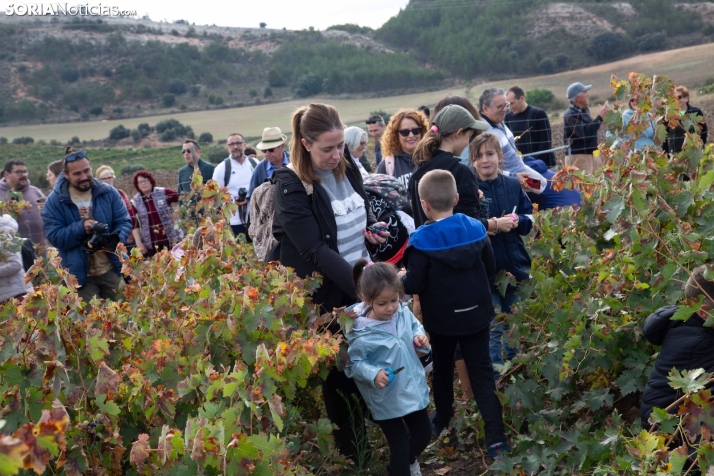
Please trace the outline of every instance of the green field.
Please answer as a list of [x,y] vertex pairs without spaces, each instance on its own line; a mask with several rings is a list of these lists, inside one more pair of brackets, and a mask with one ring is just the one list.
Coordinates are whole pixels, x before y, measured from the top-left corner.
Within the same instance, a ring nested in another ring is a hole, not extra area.
[[[109,149],[105,148],[93,149],[88,152],[91,161],[94,167],[104,164],[109,165],[119,174],[123,166],[141,164],[148,170],[154,171],[159,170],[176,170],[183,166],[185,162],[181,155],[181,149],[178,145],[169,147],[134,150],[130,149]],[[30,145],[19,145],[8,144],[0,146],[0,164],[11,158],[19,158],[27,163],[30,176],[31,183],[45,190],[49,186],[45,178],[47,166],[54,161],[64,158],[64,147],[34,144]]]

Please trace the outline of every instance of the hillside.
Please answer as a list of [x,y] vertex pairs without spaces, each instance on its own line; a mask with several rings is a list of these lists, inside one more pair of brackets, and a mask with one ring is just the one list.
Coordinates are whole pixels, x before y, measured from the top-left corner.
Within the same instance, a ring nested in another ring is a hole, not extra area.
[[448,0],[414,0],[378,30],[341,24],[324,31],[296,31],[261,28],[234,28],[192,25],[187,22],[165,23],[142,19],[99,17],[17,17],[0,15],[0,124],[19,124],[122,119],[172,113],[241,107],[305,97],[358,98],[410,93],[513,77],[557,73],[644,53],[709,42],[714,39],[714,1],[700,1],[676,4],[667,0],[635,0],[631,2],[518,0],[507,2]]

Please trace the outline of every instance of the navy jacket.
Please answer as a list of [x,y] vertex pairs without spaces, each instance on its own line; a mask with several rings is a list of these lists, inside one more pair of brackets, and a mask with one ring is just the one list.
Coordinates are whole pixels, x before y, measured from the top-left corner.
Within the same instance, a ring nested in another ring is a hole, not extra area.
[[[247,197],[251,198],[253,192],[256,188],[262,184],[272,176],[272,172],[270,177],[267,172],[267,167],[269,163],[267,159],[263,159],[255,167],[252,175]],[[283,165],[281,165],[281,168],[289,163],[289,153],[284,150],[283,157]]]
[[580,192],[576,190],[571,190],[565,189],[560,192],[553,191],[551,179],[556,174],[548,169],[545,162],[531,157],[524,157],[524,163],[531,168],[545,177],[548,181],[546,188],[541,194],[526,193],[530,200],[538,205],[539,210],[560,207],[566,207],[572,205],[576,205],[580,206],[581,200]]
[[650,428],[648,419],[654,407],[665,408],[681,396],[681,392],[669,386],[667,375],[674,368],[680,371],[702,368],[707,372],[714,372],[714,329],[710,327],[704,327],[704,320],[694,313],[687,321],[672,321],[671,318],[677,310],[676,304],[660,308],[646,319],[643,332],[646,339],[651,343],[662,347],[647,382],[642,398],[642,403],[640,409],[643,428]]
[[[85,229],[77,207],[72,201],[68,189],[69,183],[61,173],[52,192],[47,199],[42,214],[45,232],[49,242],[58,249],[62,262],[62,267],[70,271],[77,279],[80,286],[85,286],[89,265],[88,256],[81,248],[90,238]],[[127,210],[117,190],[95,178],[92,183],[92,209],[93,219],[101,223],[105,223],[109,225],[108,233],[119,231],[119,237],[122,242],[126,240],[132,229],[132,224]],[[116,273],[121,276],[121,264],[119,259],[114,253],[107,253]]]
[[564,142],[571,141],[571,150],[572,154],[592,154],[598,147],[598,131],[602,123],[603,119],[599,116],[593,119],[588,108],[580,108],[572,104],[564,114]]
[[424,225],[411,234],[405,257],[407,273],[402,279],[406,294],[419,294],[424,326],[427,331],[442,335],[471,335],[486,329],[495,315],[489,285],[489,277],[495,273],[495,260],[485,227],[480,221],[462,214],[456,214],[451,217]]
[[519,224],[515,229],[507,233],[500,233],[490,237],[496,261],[496,271],[505,270],[513,274],[518,281],[529,279],[529,270],[531,266],[531,260],[525,248],[521,235],[525,236],[530,232],[533,226],[533,208],[531,203],[517,179],[504,176],[500,173],[496,179],[484,181],[478,179],[478,184],[484,195],[482,206],[488,205],[491,217],[500,217],[511,214],[515,206],[519,220]]
[[701,109],[688,104],[685,116],[697,115],[703,118],[703,122],[699,124],[700,128],[692,127],[687,131],[685,131],[683,121],[674,129],[667,127],[667,139],[663,142],[662,146],[665,151],[669,153],[677,153],[681,152],[685,140],[685,136],[687,132],[692,134],[696,133],[700,134],[703,144],[706,144],[708,136],[708,129],[706,119]]

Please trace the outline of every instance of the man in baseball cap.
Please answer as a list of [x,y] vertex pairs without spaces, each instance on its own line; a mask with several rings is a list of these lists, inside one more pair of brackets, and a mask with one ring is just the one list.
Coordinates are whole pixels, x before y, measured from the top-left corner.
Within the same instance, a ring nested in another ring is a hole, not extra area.
[[610,108],[607,101],[600,107],[597,117],[593,119],[588,108],[589,102],[589,91],[592,86],[577,82],[570,85],[567,90],[567,95],[570,105],[564,115],[564,141],[570,141],[572,158],[572,165],[582,170],[587,174],[593,174],[595,170],[601,169],[603,165],[602,159],[592,154],[598,147],[597,134],[604,117]]
[[281,131],[280,127],[266,127],[263,132],[261,141],[256,145],[256,149],[260,150],[265,154],[265,159],[258,164],[253,173],[249,190],[248,197],[252,195],[253,190],[271,177],[274,171],[285,166],[289,163],[289,154],[285,149],[285,143],[288,139]]

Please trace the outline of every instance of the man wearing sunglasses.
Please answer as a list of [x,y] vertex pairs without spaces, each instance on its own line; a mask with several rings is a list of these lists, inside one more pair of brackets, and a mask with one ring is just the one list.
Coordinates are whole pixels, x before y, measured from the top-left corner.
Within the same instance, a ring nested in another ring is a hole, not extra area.
[[[106,245],[89,246],[93,243],[108,243],[112,240],[96,240],[103,236],[107,238],[115,234],[120,242],[125,242],[132,229],[132,224],[127,210],[119,194],[115,188],[93,177],[92,167],[85,151],[69,151],[64,160],[64,171],[58,178],[53,191],[47,199],[42,215],[45,231],[49,242],[58,249],[62,261],[61,265],[75,276],[79,285],[78,294],[87,303],[94,297],[115,300],[121,277],[121,263],[116,253],[116,241],[109,250]],[[95,228],[99,224],[105,224],[107,228],[105,233],[100,232]]]
[[256,145],[256,148],[262,151],[265,155],[265,159],[259,163],[254,172],[251,182],[248,196],[250,197],[255,189],[271,177],[274,171],[288,165],[290,161],[289,153],[285,149],[285,143],[288,139],[281,131],[280,127],[266,127],[263,132],[261,142]]
[[371,115],[366,121],[368,132],[369,134],[375,142],[375,146],[374,150],[375,154],[375,160],[377,165],[381,162],[382,158],[381,146],[380,141],[386,130],[386,126],[383,118],[379,115]]
[[203,184],[206,184],[213,176],[215,166],[201,159],[200,154],[200,149],[198,143],[194,140],[188,139],[183,142],[182,154],[187,164],[179,170],[179,181],[177,190],[180,194],[189,193],[191,189],[191,183],[195,168],[198,167],[202,177]]
[[41,212],[38,202],[47,198],[38,188],[31,185],[28,174],[28,169],[25,163],[18,159],[10,159],[5,164],[3,171],[3,177],[0,181],[0,199],[7,201],[24,201],[31,205],[30,209],[21,212],[17,221],[19,226],[19,235],[23,238],[29,239],[34,244],[45,243],[46,239],[43,227]]

